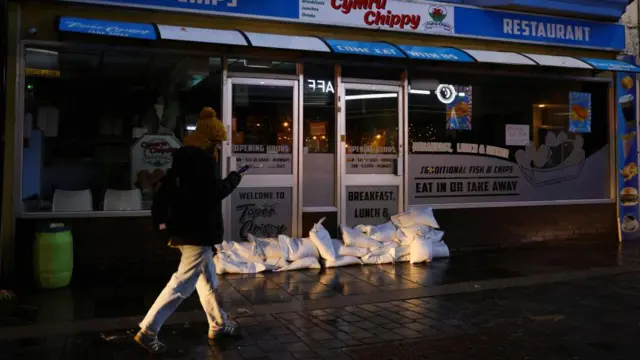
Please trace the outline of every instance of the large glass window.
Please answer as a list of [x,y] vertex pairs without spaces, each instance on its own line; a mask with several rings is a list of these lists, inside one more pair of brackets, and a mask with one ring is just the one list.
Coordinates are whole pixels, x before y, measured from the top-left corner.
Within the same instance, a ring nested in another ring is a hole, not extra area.
[[292,88],[287,86],[272,86],[268,84],[253,85],[245,84],[233,84],[233,103],[232,133],[233,153],[236,158],[238,168],[248,164],[255,167],[251,171],[251,175],[264,174],[292,174],[293,134],[293,105],[294,101]]
[[210,106],[221,115],[221,61],[216,58],[202,58],[148,52],[76,49],[62,50],[29,47],[26,51],[25,111],[22,198],[25,211],[93,211],[142,210],[150,208],[152,190],[171,163],[171,152],[181,145],[185,135],[194,129],[203,107]]
[[465,203],[507,201],[537,201],[609,198],[608,143],[608,83],[505,76],[413,73],[409,98],[409,204]]
[[399,132],[398,125],[398,90],[386,91],[375,90],[376,86],[371,86],[372,90],[365,90],[345,89],[345,123],[346,145],[344,149],[346,156],[346,174],[395,174],[395,162],[398,157],[399,144],[398,139]]

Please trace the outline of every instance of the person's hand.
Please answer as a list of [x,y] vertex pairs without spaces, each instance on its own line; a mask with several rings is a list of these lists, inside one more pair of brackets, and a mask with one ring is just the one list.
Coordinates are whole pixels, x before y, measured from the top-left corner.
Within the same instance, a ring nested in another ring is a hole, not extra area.
[[164,224],[161,224],[158,226],[159,230],[163,231],[167,229],[167,228],[166,224],[162,223]]

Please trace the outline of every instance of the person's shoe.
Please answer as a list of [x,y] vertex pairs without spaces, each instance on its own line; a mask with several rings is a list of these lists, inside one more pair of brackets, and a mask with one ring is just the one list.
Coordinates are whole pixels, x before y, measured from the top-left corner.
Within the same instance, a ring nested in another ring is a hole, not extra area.
[[229,336],[235,336],[238,332],[239,326],[234,322],[229,321],[222,326],[217,328],[210,327],[208,334],[208,338],[212,340],[224,335]]
[[147,333],[141,330],[135,335],[134,339],[137,343],[143,347],[148,351],[153,354],[159,354],[165,352],[167,349],[166,345],[159,341],[156,335],[152,335]]

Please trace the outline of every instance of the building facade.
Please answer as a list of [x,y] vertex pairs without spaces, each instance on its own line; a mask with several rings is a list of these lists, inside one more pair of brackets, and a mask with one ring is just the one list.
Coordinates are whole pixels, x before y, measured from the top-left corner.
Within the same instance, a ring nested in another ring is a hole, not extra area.
[[526,1],[436,3],[427,1],[374,0],[368,1],[329,0],[227,1],[114,0],[13,3],[10,7],[8,84],[5,162],[6,173],[3,195],[3,258],[20,274],[28,273],[34,232],[40,222],[61,221],[72,226],[77,267],[93,269],[163,264],[176,256],[153,236],[149,209],[152,189],[171,163],[171,152],[194,127],[203,106],[213,107],[227,128],[228,140],[221,145],[218,157],[223,174],[247,164],[252,165],[239,188],[225,203],[226,239],[241,240],[248,234],[305,236],[313,224],[322,218],[336,237],[339,225],[378,224],[413,206],[433,206],[452,249],[505,246],[529,242],[578,238],[616,239],[618,229],[619,169],[616,149],[629,154],[632,145],[617,136],[620,115],[636,126],[635,101],[619,97],[620,72],[635,73],[639,68],[616,59],[625,48],[625,31],[612,14],[578,14],[583,18],[569,17],[565,8],[552,9],[553,15],[524,12]]

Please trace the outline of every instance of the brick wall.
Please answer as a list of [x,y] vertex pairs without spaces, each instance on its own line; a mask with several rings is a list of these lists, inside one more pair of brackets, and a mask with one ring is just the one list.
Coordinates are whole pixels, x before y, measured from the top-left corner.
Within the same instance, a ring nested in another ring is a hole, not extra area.
[[[594,205],[460,209],[435,210],[435,215],[442,228],[446,232],[445,239],[453,251],[521,245],[533,242],[568,240],[592,240],[615,241],[617,229],[615,204],[598,204]],[[75,270],[87,273],[117,271],[154,271],[159,268],[175,268],[180,255],[177,251],[166,246],[166,241],[155,236],[150,217],[119,218],[77,218],[60,220],[71,226],[74,239]],[[16,252],[19,274],[26,279],[32,278],[32,250],[37,220],[17,219]],[[329,216],[324,224],[333,235],[338,234],[336,214],[307,214],[303,217],[303,227],[306,234],[322,216]]]

